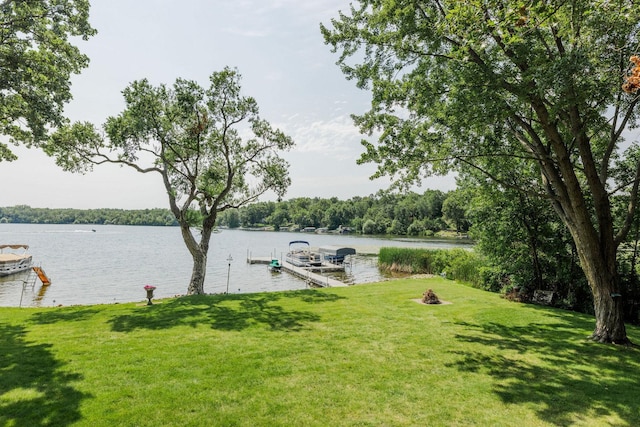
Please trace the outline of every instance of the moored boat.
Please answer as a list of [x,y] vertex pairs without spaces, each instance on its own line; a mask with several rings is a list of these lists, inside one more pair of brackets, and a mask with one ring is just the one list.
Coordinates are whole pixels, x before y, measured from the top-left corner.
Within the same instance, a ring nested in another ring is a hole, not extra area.
[[322,257],[318,254],[311,252],[309,242],[301,240],[297,240],[289,242],[289,251],[286,256],[286,261],[294,266],[303,267],[318,266],[322,265]]
[[273,272],[281,272],[281,268],[282,266],[279,261],[280,260],[274,259],[273,258],[268,266],[268,269]]
[[22,244],[2,244],[0,247],[0,276],[6,276],[22,272],[31,268],[32,262],[32,256],[26,252],[30,246]]

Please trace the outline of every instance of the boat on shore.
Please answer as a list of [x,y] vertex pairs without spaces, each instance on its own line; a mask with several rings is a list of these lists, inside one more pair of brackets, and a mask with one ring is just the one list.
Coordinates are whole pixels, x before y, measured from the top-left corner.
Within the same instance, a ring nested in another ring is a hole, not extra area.
[[0,276],[7,276],[25,271],[31,268],[32,262],[32,255],[26,253],[30,246],[22,244],[2,244],[0,247]]
[[308,241],[298,240],[294,240],[289,243],[289,251],[286,255],[285,261],[297,267],[303,267],[322,266],[322,255],[312,252]]

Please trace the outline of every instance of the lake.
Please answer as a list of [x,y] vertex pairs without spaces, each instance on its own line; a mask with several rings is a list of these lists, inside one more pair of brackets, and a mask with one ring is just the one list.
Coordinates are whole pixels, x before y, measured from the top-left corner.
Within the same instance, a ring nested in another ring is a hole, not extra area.
[[[0,277],[0,306],[50,306],[145,301],[144,284],[156,285],[155,297],[159,298],[185,294],[191,275],[192,261],[184,243],[178,227],[88,225],[0,224],[0,244],[28,244],[33,258],[33,265],[42,267],[53,283],[44,288],[38,279],[33,287],[23,285],[25,274]],[[212,236],[205,283],[205,293],[222,293],[229,289],[229,293],[248,293],[270,291],[306,289],[305,282],[286,273],[276,274],[270,272],[265,265],[246,263],[248,257],[276,257],[283,260],[291,240],[307,240],[312,247],[336,245],[356,248],[357,254],[339,279],[352,285],[382,280],[386,277],[378,270],[376,254],[381,247],[447,248],[458,247],[470,247],[468,242],[453,240],[371,237],[367,236],[233,230],[225,229]]]

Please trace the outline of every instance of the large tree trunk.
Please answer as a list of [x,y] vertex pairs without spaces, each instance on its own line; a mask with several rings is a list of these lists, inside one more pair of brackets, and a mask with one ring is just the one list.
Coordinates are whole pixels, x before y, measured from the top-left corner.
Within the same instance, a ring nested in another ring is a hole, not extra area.
[[192,274],[187,292],[188,295],[200,294],[204,294],[204,284],[206,275],[207,263],[207,257],[210,239],[213,229],[213,225],[204,224],[201,233],[201,238],[199,244],[195,239],[188,224],[182,224],[181,230],[185,243],[193,259],[193,265]]
[[[541,102],[535,105],[538,116],[545,125],[545,133],[552,146],[556,156],[555,161],[541,163],[545,179],[549,184],[548,190],[552,198],[552,205],[571,233],[581,264],[593,296],[596,326],[591,338],[597,341],[624,344],[629,343],[623,319],[622,301],[617,270],[617,246],[615,241],[610,199],[606,187],[606,179],[601,179],[591,151],[591,142],[587,136],[576,108],[570,110],[571,126],[574,130],[575,142],[579,152],[586,183],[578,177],[568,149],[569,144],[565,145],[560,131],[550,119],[550,115]],[[543,150],[538,152],[542,157],[548,154]]]
[[613,291],[611,286],[608,286],[604,283],[594,290],[594,305],[596,321],[596,326],[591,338],[600,342],[610,342],[616,344],[628,344],[629,342],[626,333],[625,325],[623,319],[623,309],[622,298],[619,293]]
[[187,293],[189,295],[200,294],[204,294],[204,282],[206,274],[207,260],[207,254],[200,252],[202,251],[197,251],[194,253],[192,253],[193,262],[193,266],[192,273]]
[[589,242],[579,238],[576,245],[582,268],[585,273],[593,295],[596,326],[591,338],[596,341],[619,344],[629,344],[623,317],[623,309],[622,296],[620,291],[618,274],[616,266],[616,253],[613,247],[607,250],[596,242]]

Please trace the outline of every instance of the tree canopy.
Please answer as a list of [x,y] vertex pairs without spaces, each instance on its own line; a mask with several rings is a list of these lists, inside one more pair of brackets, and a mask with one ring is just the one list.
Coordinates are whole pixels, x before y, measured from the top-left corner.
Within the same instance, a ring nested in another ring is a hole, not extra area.
[[[88,66],[89,59],[70,41],[76,37],[86,40],[97,32],[89,25],[89,2],[85,0],[4,0],[0,4],[0,134],[8,136],[13,143],[37,144],[47,139],[49,128],[64,124],[63,107],[72,97],[70,89],[70,77]],[[0,143],[0,160],[14,160],[15,156],[7,144]]]
[[[638,200],[640,169],[635,142],[625,143],[623,135],[638,125],[638,89],[633,82],[637,71],[633,56],[639,50],[640,8],[632,1],[528,1],[362,0],[321,29],[327,43],[340,53],[339,64],[347,77],[372,90],[372,109],[354,119],[364,133],[377,136],[378,142],[363,141],[366,150],[359,161],[378,163],[377,175],[398,175],[404,185],[430,174],[472,169],[482,171],[486,184],[510,188],[548,201],[574,240],[580,262],[593,293],[596,317],[595,340],[611,342],[628,342],[622,318],[615,250],[629,231]],[[614,218],[611,197],[625,198],[627,207],[621,218]]]
[[[231,208],[237,208],[253,201],[268,191],[273,191],[280,197],[285,193],[290,183],[287,164],[277,153],[282,150],[287,150],[294,144],[290,138],[261,118],[256,99],[241,95],[240,76],[237,70],[227,68],[211,75],[209,87],[205,89],[196,82],[178,78],[171,88],[165,85],[153,86],[147,79],[135,81],[123,91],[126,107],[120,115],[108,118],[104,125],[104,137],[91,123],[76,123],[59,129],[46,147],[49,154],[55,156],[58,164],[67,170],[84,172],[97,164],[114,163],[131,167],[140,172],[158,174],[167,192],[170,209],[181,227],[183,239],[194,260],[193,272],[188,293],[203,293],[207,254],[212,231],[219,213]],[[199,240],[194,235],[192,227],[199,228]]]
[[395,194],[383,191],[367,196],[358,196],[345,200],[302,197],[280,202],[257,202],[236,210],[228,211],[218,219],[220,224],[232,228],[241,227],[268,227],[278,230],[286,229],[295,231],[310,227],[326,231],[350,232],[368,234],[386,234],[420,236],[432,236],[436,233],[448,228],[447,220],[454,229],[458,218],[451,218],[443,215],[443,204],[453,193],[444,193],[438,190],[427,190],[422,194],[413,193]]

